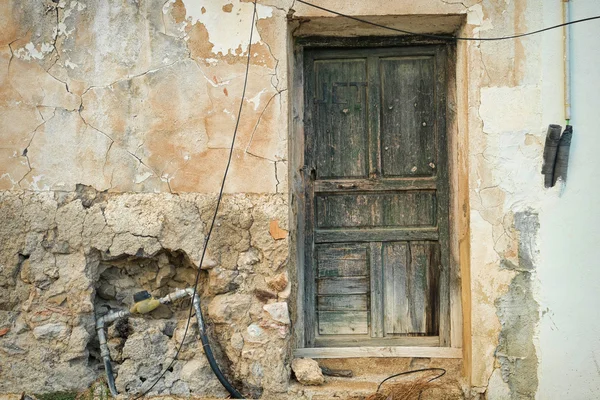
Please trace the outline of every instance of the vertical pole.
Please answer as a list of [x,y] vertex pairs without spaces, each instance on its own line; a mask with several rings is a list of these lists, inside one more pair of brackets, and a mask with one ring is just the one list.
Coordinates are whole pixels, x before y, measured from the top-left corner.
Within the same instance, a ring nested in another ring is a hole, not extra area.
[[[570,26],[568,25],[563,27],[564,35],[564,71],[565,75],[564,86],[564,109],[566,124],[569,125],[571,117],[571,82],[570,59]],[[563,0],[563,9],[564,21],[565,23],[570,22],[570,0]]]

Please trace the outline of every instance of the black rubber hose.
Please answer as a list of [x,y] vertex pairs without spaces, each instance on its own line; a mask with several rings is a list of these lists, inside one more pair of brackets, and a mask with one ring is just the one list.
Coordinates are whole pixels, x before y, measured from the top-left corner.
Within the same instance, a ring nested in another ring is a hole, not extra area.
[[218,365],[215,359],[207,336],[205,332],[201,332],[200,337],[203,347],[205,355],[213,372],[217,378],[223,386],[230,394],[234,399],[244,399],[243,395],[235,389],[223,374]]
[[111,363],[109,359],[104,359],[104,365],[106,373],[107,379],[107,383],[110,391],[113,397],[115,397],[118,395],[118,391],[117,391],[114,379],[114,376]]

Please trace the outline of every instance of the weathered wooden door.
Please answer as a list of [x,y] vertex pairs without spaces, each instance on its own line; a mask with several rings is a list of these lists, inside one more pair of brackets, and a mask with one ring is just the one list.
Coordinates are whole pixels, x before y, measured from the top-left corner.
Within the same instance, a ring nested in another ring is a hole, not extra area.
[[422,345],[446,345],[449,313],[448,276],[448,180],[445,126],[445,59],[443,46],[374,49],[314,49],[305,51],[305,147],[306,190],[305,343],[308,347],[339,346]]

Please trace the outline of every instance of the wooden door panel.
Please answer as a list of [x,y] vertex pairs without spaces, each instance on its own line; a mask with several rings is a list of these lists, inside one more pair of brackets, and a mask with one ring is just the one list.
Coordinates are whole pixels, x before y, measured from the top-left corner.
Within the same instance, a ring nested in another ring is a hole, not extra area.
[[317,256],[317,269],[319,278],[326,277],[369,276],[368,254],[366,246],[358,244],[341,244],[339,245],[318,245],[315,249]]
[[406,192],[386,193],[374,192],[361,194],[347,193],[330,193],[316,196],[316,225],[318,229],[374,227],[417,227],[436,226],[436,208],[437,208],[435,191],[420,191]]
[[386,177],[428,176],[434,175],[437,162],[435,148],[434,57],[411,57],[409,58],[386,58],[380,60],[381,80],[381,141],[382,175]]
[[370,260],[366,244],[343,244],[325,244],[316,246],[317,276],[316,294],[317,296],[316,307],[318,331],[319,335],[367,334],[369,330],[369,322]]
[[424,334],[436,335],[438,327],[436,310],[438,305],[438,279],[440,260],[439,244],[435,242],[414,241],[412,242],[391,242],[383,244],[384,301],[384,330],[386,335],[405,334]]
[[367,73],[366,60],[362,59],[355,60],[329,60],[315,61],[314,65],[315,99],[314,103],[316,168],[316,175],[318,179],[329,178],[354,178],[367,177],[368,169],[367,115],[366,98],[366,77]]

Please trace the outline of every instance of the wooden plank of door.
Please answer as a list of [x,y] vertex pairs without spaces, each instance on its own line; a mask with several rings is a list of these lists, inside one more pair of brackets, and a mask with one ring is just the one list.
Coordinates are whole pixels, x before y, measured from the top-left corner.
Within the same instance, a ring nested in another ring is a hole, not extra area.
[[384,325],[385,335],[412,334],[421,334],[436,335],[439,329],[438,316],[439,311],[438,282],[440,260],[438,242],[393,242],[384,244],[384,306],[385,314]]
[[426,242],[425,246],[429,246],[426,250],[429,255],[428,266],[428,283],[429,287],[428,300],[426,307],[427,322],[426,325],[426,333],[433,335],[438,335],[440,330],[439,322],[441,309],[440,304],[440,281],[442,270],[442,266],[440,248],[440,242]]
[[304,212],[305,229],[304,236],[305,263],[304,270],[305,274],[303,303],[304,301],[304,336],[306,346],[313,346],[318,327],[316,319],[316,289],[315,281],[316,260],[314,252],[314,187],[313,172],[316,167],[313,151],[314,147],[314,134],[310,133],[314,131],[313,100],[315,96],[314,61],[314,52],[306,51],[304,59],[304,73],[305,81],[304,108],[305,144],[303,173],[304,179],[304,201],[305,205]]
[[384,313],[383,298],[383,288],[384,284],[383,279],[382,244],[381,242],[372,242],[370,245],[370,272],[371,294],[371,320],[371,337],[384,337],[383,318]]
[[354,179],[350,182],[347,180],[324,180],[315,182],[315,192],[347,192],[370,191],[379,191],[420,190],[437,189],[436,177],[419,177],[417,178],[389,178],[384,180],[362,179]]
[[344,277],[342,278],[319,278],[317,281],[317,293],[320,295],[339,295],[362,294],[369,293],[369,277]]
[[428,318],[427,311],[429,299],[429,273],[430,247],[428,243],[424,242],[410,242],[410,261],[407,272],[407,288],[409,301],[410,333],[426,333],[427,329],[427,320]]
[[361,334],[368,334],[368,311],[318,311],[319,329],[319,335]]
[[[289,169],[290,173],[290,181],[295,183],[289,186],[291,215],[295,215],[296,229],[290,230],[290,256],[296,256],[290,260],[296,263],[292,273],[295,269],[295,279],[297,286],[295,298],[304,298],[305,284],[305,263],[306,256],[304,239],[306,235],[305,226],[305,195],[306,177],[304,165],[305,149],[305,139],[303,134],[304,126],[304,67],[304,51],[299,45],[293,47],[294,68],[291,72],[291,86],[290,90],[295,95],[290,98],[291,112],[291,134],[294,139],[289,141],[290,151]],[[294,322],[295,327],[294,334],[296,348],[306,346],[305,335],[305,305],[303,301],[296,301],[296,310]]]
[[420,227],[427,226],[436,227],[436,195],[434,190],[426,191],[402,191],[394,193],[389,192],[347,193],[331,193],[316,196],[316,225],[317,229],[330,228],[352,228],[363,227],[367,228],[380,227]]
[[368,297],[364,293],[359,295],[345,295],[341,296],[335,295],[330,295],[318,296],[317,305],[319,311],[367,311],[369,307]]
[[376,338],[371,337],[368,335],[338,335],[334,336],[320,336],[315,339],[315,347],[339,347],[362,346],[428,346],[435,347],[439,346],[439,336],[395,336]]
[[410,317],[409,311],[410,307],[409,303],[410,301],[407,289],[408,282],[409,248],[407,242],[391,242],[383,244],[383,258],[384,302],[383,306],[384,312],[384,335],[404,334],[411,332]]
[[369,160],[369,178],[373,179],[377,177],[381,170],[380,143],[380,107],[381,89],[379,85],[379,57],[373,56],[367,57],[368,81],[368,97],[367,101],[368,113],[368,138],[369,148],[368,152]]

